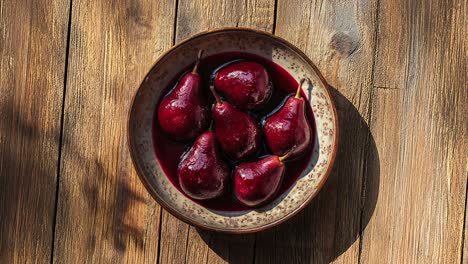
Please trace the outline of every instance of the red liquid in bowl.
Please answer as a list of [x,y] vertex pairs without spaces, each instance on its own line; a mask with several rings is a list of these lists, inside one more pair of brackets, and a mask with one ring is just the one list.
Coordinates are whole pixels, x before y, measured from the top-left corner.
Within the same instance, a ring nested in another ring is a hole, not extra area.
[[[241,60],[247,60],[256,62],[262,64],[267,70],[270,76],[273,86],[273,93],[267,105],[260,111],[250,112],[256,117],[259,122],[261,122],[283,104],[286,98],[291,95],[295,94],[298,83],[286,70],[277,64],[267,59],[253,54],[240,52],[232,52],[228,53],[221,53],[203,58],[199,67],[199,72],[203,79],[207,96],[210,96],[211,103],[215,103],[209,91],[209,85],[212,74],[225,65]],[[178,182],[177,169],[180,160],[185,151],[189,149],[193,142],[183,143],[173,141],[160,130],[157,120],[157,114],[155,114],[153,128],[153,140],[154,148],[157,158],[162,169],[168,178],[179,191],[183,193]],[[292,161],[287,161],[284,178],[280,188],[275,197],[277,197],[289,189],[307,167],[311,159],[313,150],[312,144],[304,155]],[[238,202],[232,192],[232,186],[229,186],[228,192],[222,197],[205,201],[191,200],[209,209],[220,211],[240,211],[252,209],[249,207],[245,206]],[[315,123],[312,110],[307,102],[306,114],[313,133],[313,137],[315,137]],[[166,94],[177,85],[178,79],[175,79],[166,89],[164,94]],[[259,157],[270,154],[264,143]],[[229,161],[232,171],[235,166],[235,161]],[[181,76],[192,68],[188,68],[177,75]]]

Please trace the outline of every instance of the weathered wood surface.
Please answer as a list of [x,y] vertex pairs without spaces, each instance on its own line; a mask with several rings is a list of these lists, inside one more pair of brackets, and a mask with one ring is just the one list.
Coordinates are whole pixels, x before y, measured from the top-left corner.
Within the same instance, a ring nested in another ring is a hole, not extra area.
[[[110,1],[105,0],[37,1],[0,1],[0,239],[0,263],[52,262],[59,263],[325,263],[468,263],[466,216],[468,165],[468,17],[468,1],[392,1],[388,0],[338,1],[261,0],[253,1],[164,0]],[[303,212],[281,226],[255,234],[236,236],[201,231],[178,220],[160,208],[148,195],[132,167],[126,144],[126,119],[130,101],[143,77],[160,54],[181,40],[200,31],[224,26],[249,27],[275,33],[298,46],[316,63],[331,87],[340,118],[340,145],[334,169],[322,191]]]
[[67,40],[67,33],[69,17],[69,1],[55,1],[51,2],[46,0],[28,1],[5,0],[0,2],[0,263],[49,263],[51,258],[55,212],[57,173],[60,139],[60,133]]
[[374,73],[374,92],[370,125],[380,157],[381,170],[379,196],[375,211],[368,226],[363,233],[361,263],[459,263],[461,259],[464,211],[468,172],[468,107],[468,89],[467,2],[463,0],[453,1],[403,1],[380,1]]
[[128,110],[133,96],[142,80],[151,66],[161,53],[172,46],[174,30],[175,2],[171,0],[153,1],[117,1],[73,0],[72,5],[68,75],[66,88],[61,166],[59,181],[59,188],[54,257],[54,263],[145,263],[155,261],[158,257],[160,218],[160,208],[144,189],[133,168],[127,148],[127,134],[126,127]]

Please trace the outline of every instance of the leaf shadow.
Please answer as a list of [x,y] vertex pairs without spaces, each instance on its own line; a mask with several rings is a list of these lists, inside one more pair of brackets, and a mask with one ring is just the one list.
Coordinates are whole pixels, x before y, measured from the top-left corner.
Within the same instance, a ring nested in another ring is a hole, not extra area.
[[[115,175],[105,168],[100,160],[94,159],[92,166],[95,171],[92,178],[86,178],[81,188],[84,197],[87,205],[87,209],[91,216],[96,217],[102,214],[107,216],[102,220],[105,222],[103,226],[104,230],[102,239],[109,241],[118,252],[124,252],[128,245],[130,239],[139,249],[143,249],[144,245],[144,229],[140,227],[138,221],[130,219],[132,207],[140,203],[146,204],[147,200],[133,189],[129,182],[130,175],[123,173],[119,175]],[[96,236],[92,233],[91,238],[88,242],[88,250],[94,251],[96,244]],[[113,191],[110,195],[101,192],[107,188],[104,186],[111,186]]]
[[53,237],[53,219],[54,215],[57,165],[57,144],[60,135],[47,127],[40,126],[41,119],[37,120],[35,115],[31,115],[27,105],[15,103],[11,98],[6,97],[0,104],[0,237],[0,262],[6,262],[10,259],[28,259],[30,252],[24,249],[34,248],[38,253],[36,258],[47,257],[44,252],[49,252]]

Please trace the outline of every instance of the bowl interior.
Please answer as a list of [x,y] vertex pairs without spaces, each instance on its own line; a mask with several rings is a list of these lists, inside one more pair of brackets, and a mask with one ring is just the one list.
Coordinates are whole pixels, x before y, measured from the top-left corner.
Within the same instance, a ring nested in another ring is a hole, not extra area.
[[[331,168],[336,150],[337,138],[337,122],[333,103],[326,87],[315,68],[306,57],[289,43],[265,33],[242,29],[230,29],[226,30],[201,33],[177,45],[160,58],[150,71],[142,83],[134,99],[129,119],[129,139],[130,149],[135,166],[143,182],[150,193],[163,207],[182,220],[201,227],[220,231],[236,233],[258,231],[274,225],[285,220],[296,213],[306,205],[319,190],[327,176]],[[316,124],[316,131],[315,144],[311,160],[307,168],[295,183],[283,194],[263,207],[239,212],[225,212],[210,210],[203,207],[192,201],[178,191],[165,175],[157,161],[153,146],[152,127],[155,110],[161,96],[167,86],[176,78],[178,73],[192,64],[199,49],[203,49],[205,56],[226,52],[248,52],[271,60],[285,69],[297,80],[307,76],[311,82],[305,92],[313,110]]]

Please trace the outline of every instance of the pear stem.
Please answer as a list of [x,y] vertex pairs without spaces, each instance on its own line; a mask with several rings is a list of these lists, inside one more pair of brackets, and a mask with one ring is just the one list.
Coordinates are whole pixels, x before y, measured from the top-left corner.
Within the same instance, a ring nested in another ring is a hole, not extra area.
[[210,85],[210,89],[212,93],[215,98],[217,105],[222,105],[223,103],[221,99],[216,91],[214,87],[214,85]]
[[289,157],[292,151],[289,151],[289,152],[282,156],[278,157],[278,159],[282,162]]
[[198,53],[196,62],[194,67],[192,71],[193,74],[197,74],[198,71],[198,67],[203,54],[204,50],[200,49]]
[[304,78],[300,80],[300,84],[298,86],[295,96],[295,98],[300,98],[301,96],[301,88],[303,84],[303,83],[308,79]]

